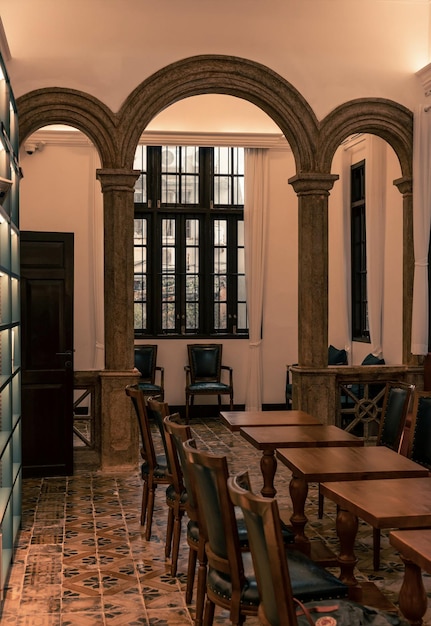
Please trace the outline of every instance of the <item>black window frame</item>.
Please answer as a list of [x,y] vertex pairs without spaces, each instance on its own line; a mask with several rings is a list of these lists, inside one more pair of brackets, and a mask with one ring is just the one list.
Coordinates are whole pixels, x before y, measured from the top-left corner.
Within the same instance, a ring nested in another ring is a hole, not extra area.
[[[199,147],[199,196],[197,204],[162,203],[162,179],[161,162],[163,146],[139,146],[147,152],[146,194],[135,193],[135,218],[147,220],[147,241],[146,328],[137,328],[135,323],[135,338],[206,338],[213,339],[219,337],[248,338],[248,327],[238,329],[237,312],[239,306],[246,310],[245,299],[238,301],[238,281],[246,282],[243,272],[238,276],[238,224],[244,220],[244,204],[214,205],[214,179],[217,175],[214,166],[214,147]],[[198,329],[186,329],[183,316],[187,306],[185,295],[187,277],[185,268],[187,240],[185,233],[188,220],[198,220],[199,232],[205,241],[199,246],[199,302]],[[161,252],[162,236],[161,231],[162,219],[174,219],[176,224],[175,265],[175,319],[170,321],[174,326],[170,329],[163,328],[162,315],[162,272]],[[227,240],[226,244],[227,268],[225,285],[226,309],[223,303],[215,304],[217,297],[214,292],[215,272],[213,265],[215,252],[214,231],[216,219],[227,220]],[[226,312],[227,328],[216,328],[216,308]],[[233,189],[236,183],[234,174],[229,183]],[[228,148],[235,151],[239,148]],[[141,184],[138,180],[137,187]]]

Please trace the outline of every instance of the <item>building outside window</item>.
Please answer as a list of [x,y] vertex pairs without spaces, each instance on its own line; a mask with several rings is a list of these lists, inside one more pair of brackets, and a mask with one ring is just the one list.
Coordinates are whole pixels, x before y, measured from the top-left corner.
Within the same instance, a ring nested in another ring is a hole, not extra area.
[[138,146],[134,167],[142,172],[135,186],[134,254],[134,311],[135,337],[152,336],[198,336],[203,337],[230,336],[248,336],[244,264],[244,149],[229,147],[205,148],[192,146]]

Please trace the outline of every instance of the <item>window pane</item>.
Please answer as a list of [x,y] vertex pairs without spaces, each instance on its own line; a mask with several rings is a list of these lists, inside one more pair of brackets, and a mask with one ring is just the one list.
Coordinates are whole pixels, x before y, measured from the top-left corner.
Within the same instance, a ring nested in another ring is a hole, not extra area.
[[238,275],[238,301],[245,301],[246,299],[246,288],[245,277],[244,275],[240,275],[239,277]]
[[135,328],[139,330],[145,330],[147,327],[147,293],[146,289],[147,271],[147,219],[143,218],[136,218],[134,221],[134,316]]
[[185,313],[187,330],[198,329],[199,325],[199,271],[200,261],[199,256],[200,252],[199,247],[200,234],[199,229],[199,220],[195,219],[186,219],[186,246],[185,250],[186,258],[186,283],[185,292],[186,308]]
[[163,302],[162,305],[162,330],[175,330],[175,303],[171,302]]
[[238,305],[238,329],[244,330],[243,329],[248,329],[247,312],[246,304],[242,303]]
[[214,181],[214,203],[218,205],[225,205],[231,203],[230,196],[231,191],[230,186],[230,178],[227,176],[218,176]]

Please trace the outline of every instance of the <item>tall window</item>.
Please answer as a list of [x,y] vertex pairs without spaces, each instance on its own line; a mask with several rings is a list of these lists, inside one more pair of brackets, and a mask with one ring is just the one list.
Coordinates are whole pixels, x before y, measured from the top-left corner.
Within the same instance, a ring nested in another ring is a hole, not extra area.
[[136,336],[231,336],[247,334],[247,321],[244,264],[244,233],[243,210],[244,175],[244,149],[231,147],[203,148],[191,146],[170,146],[156,147],[138,146],[134,167],[142,172],[135,186],[134,277],[134,316]]
[[367,267],[366,244],[366,223],[365,200],[365,159],[351,167],[351,246],[352,298],[352,339],[356,341],[369,341],[368,307],[367,292]]

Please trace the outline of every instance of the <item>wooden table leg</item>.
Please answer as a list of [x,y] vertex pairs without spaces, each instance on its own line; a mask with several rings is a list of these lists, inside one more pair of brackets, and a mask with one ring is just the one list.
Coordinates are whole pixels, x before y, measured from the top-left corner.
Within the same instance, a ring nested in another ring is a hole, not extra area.
[[336,520],[336,529],[340,544],[340,552],[338,557],[338,561],[340,568],[340,580],[349,586],[349,596],[352,600],[361,601],[361,590],[357,580],[354,574],[354,569],[357,562],[354,552],[354,545],[358,527],[358,518],[348,510],[339,507]]
[[404,577],[399,594],[399,606],[402,613],[412,626],[419,626],[423,623],[422,619],[427,609],[427,595],[424,588],[422,577],[421,568],[408,559],[400,555],[405,567]]
[[310,543],[304,531],[305,526],[308,520],[305,514],[305,503],[308,492],[308,483],[303,479],[293,475],[289,485],[289,489],[292,503],[293,513],[290,519],[295,537],[295,543],[299,544],[301,550],[308,554],[310,551]]
[[263,480],[263,487],[261,491],[262,496],[272,498],[276,496],[276,490],[274,486],[274,479],[276,471],[277,465],[277,460],[275,454],[275,450],[271,449],[264,449],[263,452],[260,463]]

